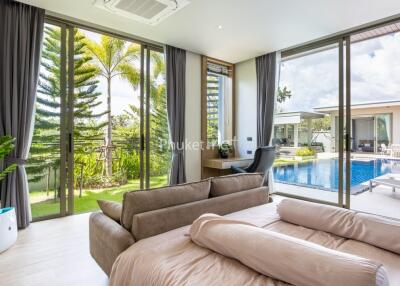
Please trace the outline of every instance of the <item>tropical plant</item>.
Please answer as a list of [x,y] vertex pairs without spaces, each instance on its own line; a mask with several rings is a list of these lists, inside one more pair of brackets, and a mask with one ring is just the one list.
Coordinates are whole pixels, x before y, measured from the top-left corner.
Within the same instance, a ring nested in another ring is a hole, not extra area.
[[[35,126],[30,154],[29,162],[27,169],[30,181],[38,181],[47,176],[47,185],[49,185],[51,174],[53,171],[54,183],[54,190],[57,191],[57,172],[60,162],[60,137],[61,115],[61,93],[60,89],[61,79],[61,60],[60,56],[61,52],[61,31],[58,27],[46,26],[43,47],[41,67],[37,94]],[[74,85],[75,89],[74,94],[74,125],[75,153],[79,159],[79,154],[85,154],[94,144],[95,140],[88,141],[93,143],[88,143],[85,139],[90,137],[92,139],[101,136],[101,128],[106,124],[96,120],[107,112],[95,114],[93,109],[100,104],[99,97],[101,95],[97,90],[98,82],[95,78],[97,74],[97,68],[89,62],[93,59],[86,54],[84,35],[76,29],[74,29]]]
[[[150,132],[149,136],[150,138],[150,176],[154,176],[165,175],[169,171],[171,155],[169,141],[169,131],[168,126],[165,78],[165,64],[162,53],[151,51],[150,54],[150,108],[149,112]],[[125,150],[131,153],[133,149],[139,154],[140,130],[140,109],[133,105],[128,105],[128,109],[125,110],[125,114],[117,116],[113,121],[115,125],[114,132],[117,142],[116,147],[122,147],[121,140],[125,143]],[[129,81],[134,89],[137,84],[135,81]],[[128,172],[128,178],[131,178],[130,172],[137,173],[131,169]],[[116,152],[117,157],[121,157],[118,152]]]
[[[0,136],[0,161],[14,149],[14,145],[13,143],[15,139],[10,136]],[[4,179],[7,175],[8,174],[12,172],[17,168],[16,164],[13,164],[0,171],[0,181]]]
[[279,87],[278,90],[278,92],[277,99],[276,99],[278,103],[282,103],[286,101],[286,100],[291,98],[292,94],[292,92],[285,86],[283,89]]
[[329,116],[325,116],[324,118],[314,119],[312,121],[312,130],[315,131],[329,131],[331,128],[331,117]]
[[150,118],[151,126],[150,130],[151,142],[150,140],[151,156],[155,157],[150,159],[150,164],[151,176],[158,176],[168,173],[170,165],[171,152],[169,142],[169,133],[167,109],[167,100],[165,80],[165,62],[162,54],[155,52],[151,52],[151,74],[150,78],[151,82],[150,97],[151,104],[150,113]]
[[105,78],[107,82],[107,110],[108,114],[107,123],[107,133],[105,143],[105,152],[106,172],[107,176],[112,176],[113,169],[112,166],[112,152],[114,147],[112,141],[112,126],[111,103],[111,90],[112,79],[115,77],[119,77],[127,80],[136,87],[139,83],[140,79],[140,73],[133,63],[140,58],[139,57],[140,45],[129,43],[123,40],[103,35],[101,37],[100,43],[89,39],[85,40],[88,55],[93,56],[97,69],[97,74]]

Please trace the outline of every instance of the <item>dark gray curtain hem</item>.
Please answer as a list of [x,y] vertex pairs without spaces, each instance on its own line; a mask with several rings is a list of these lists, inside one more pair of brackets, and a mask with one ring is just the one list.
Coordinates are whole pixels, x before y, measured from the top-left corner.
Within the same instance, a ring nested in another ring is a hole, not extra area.
[[256,58],[257,93],[257,146],[260,147],[269,145],[271,140],[273,127],[273,120],[275,100],[276,76],[276,53],[271,53]]
[[15,207],[18,227],[23,229],[29,225],[31,216],[28,194],[29,194],[27,176],[24,165],[18,163],[27,159],[29,152],[32,130],[32,123],[34,115],[34,107],[40,62],[45,10],[9,0],[2,0],[0,4],[0,37],[2,44],[0,49],[0,136],[9,135],[16,138],[14,151],[9,156],[9,161],[15,161],[19,164],[16,170],[5,178],[0,185],[0,199],[5,207]]
[[167,108],[170,137],[173,155],[172,155],[169,179],[169,184],[174,185],[184,183],[186,182],[184,145],[185,135],[185,91],[186,85],[185,81],[186,71],[186,50],[181,49],[170,46],[166,46],[166,74],[167,96]]

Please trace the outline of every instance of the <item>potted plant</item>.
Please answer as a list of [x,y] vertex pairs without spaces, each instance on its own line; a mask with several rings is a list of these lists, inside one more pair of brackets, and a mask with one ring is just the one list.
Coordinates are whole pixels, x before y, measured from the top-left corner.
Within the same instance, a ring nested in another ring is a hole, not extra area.
[[229,157],[229,153],[231,153],[233,149],[232,146],[227,143],[221,143],[223,144],[219,145],[219,153],[221,158],[223,159],[227,159]]
[[[11,207],[9,208],[1,208],[1,202],[0,205],[0,253],[6,250],[12,246],[15,242],[17,238],[17,225],[16,220],[15,209]],[[14,144],[13,146],[14,139],[9,136],[2,136],[0,139],[0,160],[1,160],[14,149]],[[0,181],[6,177],[6,175],[12,172],[16,169],[16,165],[13,164],[0,171]]]
[[[10,136],[3,136],[1,137],[0,138],[0,160],[1,160],[14,149],[14,144],[13,146],[14,139]],[[14,164],[13,164],[4,169],[5,170],[0,171],[0,181],[4,179],[6,175],[12,172],[16,169],[16,165]]]

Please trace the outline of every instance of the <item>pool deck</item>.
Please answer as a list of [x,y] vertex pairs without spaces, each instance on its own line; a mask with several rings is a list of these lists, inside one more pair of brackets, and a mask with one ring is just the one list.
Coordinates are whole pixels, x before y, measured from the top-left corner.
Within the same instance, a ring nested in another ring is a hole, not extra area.
[[[354,210],[400,219],[400,189],[396,190],[396,192],[392,192],[392,188],[380,185],[375,187],[374,187],[372,192],[366,191],[358,193],[353,191],[351,195],[350,208]],[[273,192],[285,193],[291,195],[315,199],[334,203],[338,203],[338,193],[329,191],[320,190],[313,188],[274,182]],[[351,158],[359,161],[362,160],[387,159],[400,160],[400,158],[377,153],[351,152]],[[318,159],[325,159],[338,158],[338,153],[325,152],[317,154]],[[392,167],[392,171],[396,173],[400,173],[400,163],[398,167]],[[361,184],[361,188],[368,187],[369,182],[368,181]]]
[[[351,152],[351,159],[387,159],[400,160],[400,157],[396,157],[388,155],[383,155],[379,153],[356,152]],[[320,159],[325,159],[338,158],[339,154],[334,152],[324,152],[320,153],[317,153],[317,158]]]
[[[392,187],[378,186],[373,188],[373,192],[366,191],[356,195],[351,195],[350,207],[354,210],[371,213],[393,218],[400,219],[400,189],[395,192],[392,192]],[[274,183],[273,192],[277,192],[282,193],[320,200],[334,203],[338,203],[338,193],[334,192],[319,190],[314,188],[310,188],[280,183]]]

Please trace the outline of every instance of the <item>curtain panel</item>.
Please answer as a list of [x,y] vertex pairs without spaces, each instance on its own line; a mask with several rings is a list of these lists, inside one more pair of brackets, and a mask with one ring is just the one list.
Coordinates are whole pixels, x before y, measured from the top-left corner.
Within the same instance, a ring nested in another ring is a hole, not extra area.
[[33,129],[34,109],[41,55],[45,10],[9,0],[1,0],[0,5],[0,130],[0,136],[9,135],[15,138],[15,150],[3,160],[5,165],[16,164],[18,168],[0,183],[0,199],[4,207],[13,207],[16,209],[18,228],[24,228],[29,225],[31,217],[30,211],[28,183],[27,176],[24,165],[28,157]]
[[186,50],[181,49],[170,46],[166,46],[166,73],[167,95],[167,110],[170,135],[170,139],[172,146],[172,156],[169,180],[169,185],[174,185],[186,182],[185,165],[185,158],[184,154],[185,150],[185,91],[186,85],[185,81],[186,71]]
[[275,52],[268,54],[256,58],[257,95],[257,146],[261,147],[269,145],[271,141],[273,126],[274,109],[276,97],[277,84],[279,72],[277,65],[278,60],[279,62],[279,54]]

